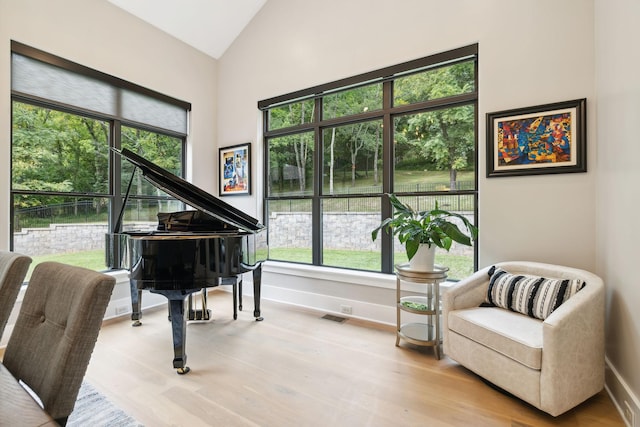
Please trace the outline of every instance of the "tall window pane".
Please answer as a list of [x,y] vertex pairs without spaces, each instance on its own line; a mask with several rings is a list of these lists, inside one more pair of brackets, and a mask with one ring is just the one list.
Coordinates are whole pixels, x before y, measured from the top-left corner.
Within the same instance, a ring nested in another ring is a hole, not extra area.
[[12,189],[42,191],[108,193],[108,149],[109,127],[107,122],[18,102],[13,102],[12,149]]
[[269,221],[269,259],[283,261],[306,263],[312,263],[312,230],[311,201],[303,199],[281,199],[267,202],[267,210]]
[[[121,146],[141,156],[155,164],[178,176],[182,176],[182,172],[183,144],[181,139],[161,134],[126,126],[122,126],[121,131]],[[132,183],[130,194],[132,196],[157,196],[166,194],[144,179],[141,174],[137,174]],[[131,178],[134,167],[131,163],[124,159],[121,159],[122,180],[123,186],[127,184]],[[126,193],[126,186],[121,191]]]
[[38,262],[53,260],[97,270],[105,270],[105,237],[108,221],[108,198],[94,197],[75,197],[43,194],[29,195],[22,194],[13,196],[13,251],[30,255],[34,260],[30,272]]
[[328,195],[339,194],[375,193],[382,191],[382,170],[379,166],[382,156],[382,120],[376,120],[326,129],[323,132],[323,193]]
[[[103,121],[19,102],[12,102],[12,169],[13,213],[13,250],[27,254],[34,258],[34,265],[45,260],[56,260],[100,270],[105,269],[104,235],[107,231],[109,207],[109,198],[102,196],[109,193],[109,177],[108,155],[109,123]],[[78,193],[96,196],[77,196]]]
[[399,116],[394,119],[395,164],[394,173],[394,192],[446,191],[465,190],[473,190],[475,186],[475,131],[474,126],[475,114],[473,105],[449,108],[415,114]]
[[381,267],[380,250],[380,241],[373,242],[370,233],[380,221],[380,200],[376,198],[332,198],[323,200],[322,206],[323,246],[323,265],[373,271],[379,271]]
[[314,133],[307,132],[270,139],[266,142],[268,146],[268,194],[288,197],[313,194],[312,186],[314,174],[313,166],[314,144]]
[[[474,195],[470,194],[460,194],[456,195],[420,196],[404,196],[399,198],[402,202],[407,204],[417,211],[433,210],[437,201],[439,208],[465,216],[472,224],[475,224],[474,211]],[[454,242],[449,251],[439,248],[436,252],[436,264],[449,267],[448,276],[452,278],[463,278],[472,274],[474,270],[474,248]],[[408,262],[405,247],[395,237],[394,240],[394,264],[400,264]],[[452,218],[453,223],[459,222],[457,224],[461,230],[465,230],[462,222]]]
[[[146,180],[139,169],[135,169],[135,173],[133,176],[134,166],[125,159],[120,159],[121,163],[122,181],[121,193],[124,194],[130,181],[129,199],[123,215],[123,224],[126,229],[145,229],[152,230],[156,228],[158,223],[157,213],[184,210],[184,204],[177,200]],[[143,157],[153,163],[178,176],[182,176],[183,144],[181,139],[157,133],[126,126],[121,126],[121,143],[123,147]]]

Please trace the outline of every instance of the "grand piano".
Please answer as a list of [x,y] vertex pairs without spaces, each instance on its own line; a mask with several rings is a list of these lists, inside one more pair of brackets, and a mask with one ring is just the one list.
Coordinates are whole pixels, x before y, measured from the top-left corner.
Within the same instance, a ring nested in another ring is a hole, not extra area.
[[[186,365],[185,343],[187,319],[184,300],[202,290],[206,302],[206,288],[232,283],[241,280],[242,273],[253,272],[254,316],[257,321],[262,320],[260,309],[262,262],[266,253],[266,241],[260,234],[266,228],[256,219],[127,149],[113,150],[130,163],[140,170],[145,179],[157,187],[193,208],[193,210],[166,213],[158,212],[158,228],[150,231],[122,230],[122,220],[131,185],[131,181],[124,198],[123,206],[112,233],[106,234],[107,264],[110,268],[127,268],[130,272],[132,318],[135,327],[140,325],[141,313],[140,306],[143,289],[167,297],[172,328],[174,353],[173,366],[179,374],[186,374],[191,370]],[[234,285],[234,310],[235,314],[235,289]]]

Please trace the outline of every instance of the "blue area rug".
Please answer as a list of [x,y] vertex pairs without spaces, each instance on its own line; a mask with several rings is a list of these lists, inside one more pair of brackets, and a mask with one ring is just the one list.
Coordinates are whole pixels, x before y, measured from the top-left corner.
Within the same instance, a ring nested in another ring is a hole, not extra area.
[[112,403],[103,395],[86,382],[83,382],[72,414],[68,417],[67,427],[143,427],[143,425],[127,414]]

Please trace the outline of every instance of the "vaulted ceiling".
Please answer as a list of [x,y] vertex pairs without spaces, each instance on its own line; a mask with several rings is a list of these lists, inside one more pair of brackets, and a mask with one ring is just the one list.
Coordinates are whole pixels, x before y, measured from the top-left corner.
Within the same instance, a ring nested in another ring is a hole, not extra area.
[[267,0],[130,0],[108,0],[108,1],[154,26],[216,59],[220,58],[258,11],[263,7]]

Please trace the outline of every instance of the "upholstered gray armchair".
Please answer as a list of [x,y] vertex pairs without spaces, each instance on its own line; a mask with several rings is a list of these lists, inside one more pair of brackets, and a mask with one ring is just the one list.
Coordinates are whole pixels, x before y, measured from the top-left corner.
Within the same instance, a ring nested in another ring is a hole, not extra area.
[[536,407],[554,416],[564,413],[603,389],[605,369],[604,327],[605,317],[605,295],[603,282],[598,276],[583,270],[555,265],[530,262],[505,262],[481,270],[450,288],[443,296],[443,347],[446,355],[490,382]]
[[54,262],[45,262],[36,266],[29,282],[15,326],[6,347],[3,363],[16,379],[21,380],[36,393],[43,403],[45,409],[59,424],[64,425],[73,408],[92,353],[115,282],[114,277],[83,268]]
[[20,289],[29,267],[33,259],[28,256],[12,252],[0,251],[0,339],[6,326],[6,325],[12,311]]

